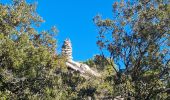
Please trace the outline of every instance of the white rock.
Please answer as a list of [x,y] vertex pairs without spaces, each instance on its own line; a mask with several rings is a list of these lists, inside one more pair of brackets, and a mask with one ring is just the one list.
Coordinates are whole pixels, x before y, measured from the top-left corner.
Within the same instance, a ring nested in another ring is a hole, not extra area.
[[66,57],[67,59],[66,65],[72,69],[76,71],[78,71],[82,74],[86,73],[90,73],[90,74],[95,76],[100,77],[100,74],[92,70],[88,65],[74,61],[72,55],[72,47],[70,39],[66,39],[64,42],[63,46],[62,47],[62,55]]

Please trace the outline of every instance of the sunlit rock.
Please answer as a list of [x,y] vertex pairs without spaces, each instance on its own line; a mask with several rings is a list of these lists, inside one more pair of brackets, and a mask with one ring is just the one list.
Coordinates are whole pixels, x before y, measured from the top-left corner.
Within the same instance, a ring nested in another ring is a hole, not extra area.
[[72,47],[70,39],[66,39],[64,42],[64,43],[62,47],[62,55],[66,57],[67,60],[66,65],[70,68],[81,73],[82,74],[90,74],[97,77],[100,77],[100,74],[92,70],[88,65],[78,62],[74,61],[72,55]]

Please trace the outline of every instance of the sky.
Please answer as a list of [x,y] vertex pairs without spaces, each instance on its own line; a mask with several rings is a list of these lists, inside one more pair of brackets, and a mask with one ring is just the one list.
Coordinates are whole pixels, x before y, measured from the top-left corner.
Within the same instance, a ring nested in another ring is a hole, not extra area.
[[[96,44],[98,33],[98,29],[93,22],[93,18],[97,15],[99,14],[100,15],[104,18],[111,18],[112,16],[112,5],[115,0],[26,0],[29,2],[36,2],[38,3],[37,7],[37,11],[40,16],[45,20],[45,22],[41,24],[40,28],[37,30],[47,30],[51,28],[52,26],[56,26],[59,31],[57,36],[56,38],[58,42],[57,43],[58,47],[57,48],[57,52],[60,53],[63,42],[66,38],[70,38],[71,42],[72,42],[73,54],[73,58],[74,60],[83,61],[94,57],[94,55],[99,54],[100,54],[100,51]],[[11,1],[9,0],[0,0],[1,1],[5,3]]]

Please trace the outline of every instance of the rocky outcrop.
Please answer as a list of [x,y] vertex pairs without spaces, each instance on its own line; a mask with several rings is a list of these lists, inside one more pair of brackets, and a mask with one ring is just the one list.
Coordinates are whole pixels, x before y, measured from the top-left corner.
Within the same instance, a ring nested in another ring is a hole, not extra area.
[[72,47],[70,39],[66,39],[64,42],[64,43],[62,47],[62,55],[66,57],[67,60],[66,65],[70,68],[81,73],[82,75],[83,73],[83,77],[85,74],[89,74],[97,77],[100,77],[100,74],[93,70],[87,65],[73,60],[72,53]]
[[72,54],[72,47],[70,39],[66,39],[63,44],[62,49],[62,55],[66,57],[68,61],[69,60],[72,60],[73,59]]

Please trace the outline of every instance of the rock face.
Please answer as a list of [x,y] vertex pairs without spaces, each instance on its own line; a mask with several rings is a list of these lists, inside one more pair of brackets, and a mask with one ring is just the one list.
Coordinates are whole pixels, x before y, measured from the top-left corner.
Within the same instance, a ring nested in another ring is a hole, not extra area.
[[64,43],[62,47],[62,55],[66,57],[67,59],[66,65],[70,68],[76,71],[78,71],[82,74],[88,74],[98,77],[100,77],[100,74],[94,71],[87,65],[79,62],[73,61],[72,52],[72,47],[70,39],[66,39],[64,42]]
[[63,46],[62,47],[62,55],[66,57],[68,61],[69,60],[72,60],[73,59],[72,54],[72,47],[70,39],[66,39],[64,42]]

